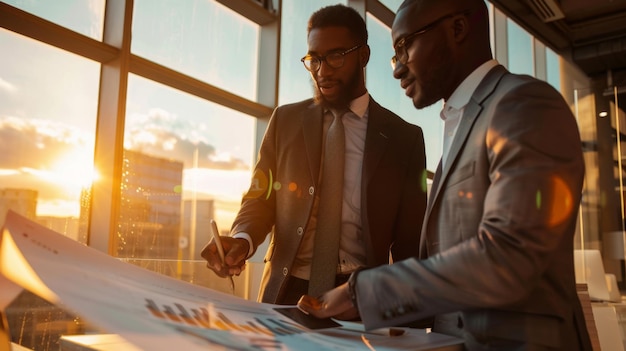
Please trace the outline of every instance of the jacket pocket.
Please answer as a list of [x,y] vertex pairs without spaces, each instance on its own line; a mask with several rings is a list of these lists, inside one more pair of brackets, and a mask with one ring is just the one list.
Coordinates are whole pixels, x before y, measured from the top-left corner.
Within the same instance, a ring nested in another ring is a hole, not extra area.
[[475,173],[475,167],[476,161],[471,162],[463,165],[450,171],[448,180],[447,185],[449,187],[464,181],[465,180],[473,177]]

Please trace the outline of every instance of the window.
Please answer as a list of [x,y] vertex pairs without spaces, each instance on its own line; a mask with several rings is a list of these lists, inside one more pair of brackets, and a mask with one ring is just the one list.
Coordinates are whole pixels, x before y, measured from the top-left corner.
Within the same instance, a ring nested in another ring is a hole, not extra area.
[[0,159],[0,195],[1,223],[8,208],[21,213],[57,231],[82,242],[86,242],[85,228],[78,230],[88,205],[89,189],[94,176],[93,169],[93,156],[100,64],[4,30],[0,30],[0,47],[11,48],[11,55],[0,55],[0,154],[4,155]]
[[508,64],[508,68],[511,72],[521,74],[526,74],[534,76],[534,66],[532,38],[529,34],[518,25],[510,19],[507,19],[507,28]]
[[42,0],[31,0],[27,1],[19,0],[0,0],[3,2],[62,26],[97,40],[102,40],[103,35],[103,31],[105,0],[92,0],[88,1],[80,0],[58,0],[54,1]]
[[247,115],[176,90],[135,75],[130,75],[129,82],[124,141],[124,160],[122,178],[121,199],[116,248],[116,255],[120,258],[159,272],[204,286],[210,286],[221,290],[223,281],[209,271],[200,255],[201,250],[210,239],[209,222],[213,217],[225,233],[230,229],[244,192],[248,189],[255,152],[254,147],[255,119]]
[[546,60],[547,82],[551,84],[554,88],[560,91],[561,89],[560,83],[561,79],[561,73],[560,69],[559,56],[555,52],[548,48],[546,48]]
[[395,13],[404,0],[381,0],[380,2],[388,8]]
[[135,54],[254,101],[256,98],[259,27],[255,24],[215,1],[135,0],[133,15],[133,34],[131,51]]
[[[5,215],[9,209],[82,243],[87,243],[87,232],[90,186],[94,179],[93,164],[93,154],[97,111],[99,63],[75,55],[0,28],[0,48],[10,48],[11,55],[0,54],[0,185],[0,224],[4,224]],[[58,339],[61,334],[85,332],[89,328],[81,319],[58,308],[25,290],[5,309],[11,340],[31,349],[54,350],[58,348]]]

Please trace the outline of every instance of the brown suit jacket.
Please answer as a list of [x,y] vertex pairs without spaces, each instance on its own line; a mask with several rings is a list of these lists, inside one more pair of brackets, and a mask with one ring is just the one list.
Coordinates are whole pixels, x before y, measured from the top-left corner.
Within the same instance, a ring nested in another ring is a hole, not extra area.
[[[245,232],[251,235],[255,250],[271,232],[271,241],[265,259],[265,265],[259,297],[262,302],[279,303],[294,260],[308,223],[317,189],[322,147],[323,123],[323,110],[310,99],[298,103],[277,107],[272,115],[262,143],[250,190],[243,198],[241,208],[233,224],[232,233]],[[423,135],[421,128],[406,122],[370,98],[362,174],[362,228],[366,247],[368,267],[389,263],[390,251],[395,261],[418,256],[420,230],[426,205],[426,166]]]
[[490,71],[480,84],[466,107],[444,169],[436,171],[421,238],[421,261],[412,259],[378,270],[362,271],[357,280],[359,306],[364,323],[370,328],[396,324],[456,312],[450,323],[435,323],[434,331],[465,337],[467,349],[477,349],[476,340],[486,343],[502,340],[513,340],[565,350],[587,349],[590,344],[576,290],[573,257],[573,243],[584,176],[584,165],[578,128],[570,109],[558,92],[546,83],[531,77],[511,74],[500,65]]

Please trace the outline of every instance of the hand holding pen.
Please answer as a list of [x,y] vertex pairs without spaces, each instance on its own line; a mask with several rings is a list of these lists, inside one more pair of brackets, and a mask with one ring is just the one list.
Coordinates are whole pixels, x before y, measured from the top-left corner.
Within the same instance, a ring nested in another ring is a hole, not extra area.
[[243,239],[238,239],[227,236],[220,236],[216,222],[211,219],[211,226],[210,230],[212,234],[213,238],[201,251],[201,255],[207,262],[207,267],[214,271],[219,277],[228,277],[231,281],[231,287],[234,289],[233,275],[239,275],[245,267],[245,260],[247,256],[249,247],[248,242]]

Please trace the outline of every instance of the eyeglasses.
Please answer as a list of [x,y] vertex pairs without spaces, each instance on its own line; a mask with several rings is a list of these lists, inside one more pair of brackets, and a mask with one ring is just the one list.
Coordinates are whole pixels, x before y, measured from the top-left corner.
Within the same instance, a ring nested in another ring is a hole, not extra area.
[[432,29],[442,22],[457,15],[462,14],[468,13],[468,11],[460,11],[450,14],[446,15],[415,31],[402,38],[398,42],[394,47],[395,55],[391,59],[391,64],[393,69],[395,69],[398,62],[402,63],[404,66],[408,61],[409,55],[407,50],[410,43],[409,41],[422,34],[423,34]]
[[307,70],[311,72],[317,72],[321,68],[322,62],[326,62],[327,65],[334,69],[341,68],[344,64],[346,55],[358,49],[364,45],[357,45],[347,50],[342,52],[335,52],[322,56],[314,56],[308,55],[304,56],[301,60]]

